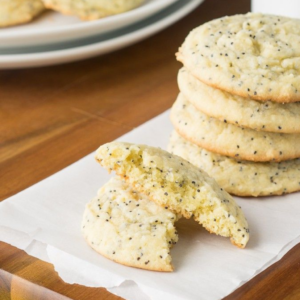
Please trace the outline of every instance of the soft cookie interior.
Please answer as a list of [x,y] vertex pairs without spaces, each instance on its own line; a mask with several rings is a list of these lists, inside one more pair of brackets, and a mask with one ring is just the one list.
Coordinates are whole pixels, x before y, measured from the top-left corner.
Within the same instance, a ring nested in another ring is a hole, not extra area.
[[126,143],[114,142],[103,145],[97,150],[96,157],[100,164],[109,170],[115,170],[118,175],[130,183],[137,190],[145,194],[152,200],[156,202],[160,205],[188,218],[192,217],[201,224],[209,231],[216,234],[231,238],[232,243],[242,248],[246,245],[249,238],[249,231],[247,222],[242,211],[231,196],[221,188],[217,184],[214,179],[210,178],[207,174],[178,156],[169,153],[160,149],[142,145],[137,145]]

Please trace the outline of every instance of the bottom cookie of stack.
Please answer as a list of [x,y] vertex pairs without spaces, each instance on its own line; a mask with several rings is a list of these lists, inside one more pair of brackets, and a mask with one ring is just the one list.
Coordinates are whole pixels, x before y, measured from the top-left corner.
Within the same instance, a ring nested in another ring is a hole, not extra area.
[[168,148],[169,152],[179,156],[205,171],[212,177],[229,193],[239,196],[257,196],[280,195],[288,193],[295,192],[300,190],[300,159],[296,159],[279,162],[255,162],[240,160],[230,157],[225,156],[208,151],[188,141],[182,137],[174,130],[171,136]]

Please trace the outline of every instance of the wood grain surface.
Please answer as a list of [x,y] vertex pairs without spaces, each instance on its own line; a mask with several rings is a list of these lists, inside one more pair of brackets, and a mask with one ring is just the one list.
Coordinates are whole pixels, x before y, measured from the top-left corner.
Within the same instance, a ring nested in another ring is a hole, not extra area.
[[[93,151],[101,144],[114,139],[169,108],[174,101],[178,92],[176,74],[180,66],[173,55],[191,29],[209,20],[226,15],[246,12],[250,10],[250,0],[206,0],[200,7],[176,24],[148,39],[125,49],[103,56],[81,62],[52,67],[22,70],[0,71],[0,201],[34,184],[67,166]],[[78,285],[66,284],[59,278],[52,265],[39,260],[12,246],[0,241],[0,300],[39,300],[43,299],[60,300],[68,299],[79,300],[116,300],[120,298],[109,293],[104,288],[89,288]],[[229,300],[300,300],[300,245],[297,245],[282,259],[224,299]]]

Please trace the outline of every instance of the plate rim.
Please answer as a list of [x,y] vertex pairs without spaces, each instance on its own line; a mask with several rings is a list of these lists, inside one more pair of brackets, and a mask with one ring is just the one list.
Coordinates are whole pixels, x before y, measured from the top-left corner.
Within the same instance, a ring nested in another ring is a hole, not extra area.
[[[58,27],[48,28],[32,28],[27,31],[11,32],[10,31],[6,32],[0,32],[0,41],[3,42],[8,41],[12,41],[16,38],[20,38],[25,39],[25,38],[34,37],[38,38],[37,34],[38,35],[48,35],[50,36],[58,34],[66,34],[75,32],[79,30],[85,30],[101,26],[104,24],[112,24],[117,21],[120,22],[120,18],[123,20],[129,21],[133,17],[146,12],[146,18],[148,15],[147,10],[151,10],[150,14],[166,7],[179,0],[163,0],[165,2],[161,2],[162,0],[150,0],[143,5],[129,11],[119,14],[109,16],[101,19],[89,21],[80,21],[79,23],[63,25]],[[51,11],[58,14],[56,11]],[[45,12],[50,12],[51,10]],[[10,29],[14,27],[10,27]],[[156,7],[159,6],[159,8]]]
[[134,31],[131,31],[126,34],[103,41],[72,48],[35,53],[6,55],[0,55],[0,69],[16,69],[34,67],[38,67],[54,65],[87,59],[99,55],[101,55],[123,48],[150,36],[161,30],[162,30],[179,20],[195,9],[199,5],[205,0],[185,0],[182,6],[166,17],[163,17],[158,21],[149,24]]

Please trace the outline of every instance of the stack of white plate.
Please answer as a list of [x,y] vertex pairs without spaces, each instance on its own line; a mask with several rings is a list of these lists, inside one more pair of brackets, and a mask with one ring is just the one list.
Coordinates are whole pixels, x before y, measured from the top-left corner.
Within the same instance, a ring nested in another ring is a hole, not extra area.
[[66,16],[58,13],[50,11],[45,13],[33,22],[25,25],[0,29],[0,69],[7,69],[52,65],[79,60],[103,54],[116,50],[134,43],[143,39],[167,27],[186,15],[200,4],[204,0],[147,0],[144,4],[137,8],[128,12],[93,21],[85,22],[81,21],[75,17]]

